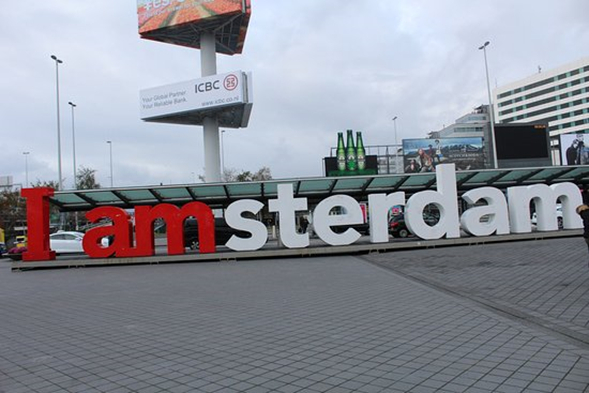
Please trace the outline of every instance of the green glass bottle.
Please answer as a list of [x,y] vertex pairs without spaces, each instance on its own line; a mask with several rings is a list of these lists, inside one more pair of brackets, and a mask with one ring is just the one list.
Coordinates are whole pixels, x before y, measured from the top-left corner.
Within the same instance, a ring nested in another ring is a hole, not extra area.
[[346,167],[346,153],[344,143],[343,132],[339,132],[338,135],[338,139],[336,155],[337,159],[337,165],[338,171],[345,171]]
[[357,167],[359,171],[362,171],[366,169],[366,154],[365,149],[363,143],[362,134],[361,132],[357,132],[357,144],[356,142],[357,148],[356,146],[357,155],[356,153],[357,159]]
[[347,134],[346,157],[346,167],[348,171],[356,171],[357,167],[356,150],[354,145],[353,130],[347,130]]

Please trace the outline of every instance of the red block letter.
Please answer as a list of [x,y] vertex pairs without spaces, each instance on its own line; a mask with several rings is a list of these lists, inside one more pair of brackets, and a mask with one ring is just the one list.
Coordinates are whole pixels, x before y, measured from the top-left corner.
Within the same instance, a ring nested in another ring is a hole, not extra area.
[[162,218],[166,222],[167,230],[168,255],[179,255],[184,254],[184,243],[183,228],[184,220],[190,216],[194,216],[198,222],[199,249],[201,253],[213,253],[216,251],[215,238],[215,230],[214,217],[212,211],[206,204],[199,202],[190,202],[183,206],[181,209],[171,204],[161,204],[151,208],[145,206],[137,207],[135,211],[136,227],[137,249],[144,250],[152,255],[154,254],[154,245],[153,222],[157,217]]
[[40,188],[21,189],[21,196],[27,199],[27,215],[28,237],[28,248],[27,252],[23,253],[23,261],[32,261],[55,260],[55,252],[50,250],[49,241],[49,197],[54,196],[54,190],[50,188],[40,187]]
[[[115,207],[98,207],[86,213],[86,218],[93,223],[97,222],[103,218],[110,218],[112,221],[112,225],[101,226],[90,229],[85,235],[83,241],[83,247],[85,252],[92,258],[104,258],[109,257],[116,253],[118,255],[120,251],[129,248],[132,243],[132,226],[127,213],[123,209]],[[101,242],[102,238],[110,235],[114,235],[114,243],[107,247],[102,247]]]

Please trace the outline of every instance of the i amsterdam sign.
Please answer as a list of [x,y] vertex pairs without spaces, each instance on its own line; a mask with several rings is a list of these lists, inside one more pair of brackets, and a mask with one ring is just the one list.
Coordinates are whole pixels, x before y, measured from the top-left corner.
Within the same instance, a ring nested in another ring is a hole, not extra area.
[[[455,168],[452,163],[437,166],[436,179],[437,191],[429,190],[416,193],[406,200],[404,191],[387,194],[372,194],[368,196],[370,243],[389,243],[388,212],[394,206],[404,205],[406,223],[411,232],[422,239],[459,238],[462,230],[472,236],[504,235],[511,233],[527,233],[532,232],[529,205],[534,200],[537,213],[537,231],[557,231],[556,203],[561,203],[564,229],[582,229],[582,221],[574,209],[583,202],[578,185],[568,182],[551,185],[540,184],[507,188],[507,195],[495,187],[476,188],[465,193],[461,196],[471,207],[459,215]],[[167,227],[167,247],[169,256],[184,254],[183,223],[187,217],[195,217],[198,222],[199,249],[201,253],[216,253],[214,216],[211,208],[202,202],[190,202],[181,207],[165,203],[154,206],[135,206],[135,226],[130,216],[124,209],[109,206],[97,207],[85,215],[92,223],[108,217],[113,224],[90,229],[84,237],[83,247],[86,254],[92,258],[119,257],[147,257],[155,254],[153,223],[158,218],[165,220]],[[362,236],[350,227],[342,233],[335,233],[333,227],[363,223],[362,209],[355,199],[346,195],[333,195],[322,200],[313,210],[314,230],[321,240],[332,246],[351,245]],[[23,261],[47,261],[55,259],[55,252],[49,248],[49,199],[53,194],[53,189],[47,188],[22,189],[22,196],[27,199],[27,215],[29,234],[28,250],[23,255]],[[225,211],[226,222],[231,228],[251,234],[246,238],[233,235],[225,245],[233,251],[251,251],[261,249],[268,241],[268,231],[263,222],[242,216],[246,212],[258,214],[265,205],[257,200],[243,199],[231,203]],[[268,210],[278,214],[279,231],[282,244],[288,248],[304,248],[309,246],[309,234],[296,232],[295,218],[296,212],[309,211],[307,198],[294,198],[292,184],[279,184],[276,199],[269,200]],[[437,225],[430,226],[423,220],[423,210],[430,204],[435,204],[441,213]],[[104,247],[100,240],[107,236],[114,236],[113,244]],[[330,211],[339,206],[345,214],[331,215]]]

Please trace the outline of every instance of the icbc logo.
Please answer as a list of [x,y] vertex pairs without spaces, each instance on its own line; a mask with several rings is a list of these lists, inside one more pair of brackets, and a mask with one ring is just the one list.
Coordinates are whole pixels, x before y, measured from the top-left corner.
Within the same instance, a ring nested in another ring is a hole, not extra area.
[[238,85],[238,79],[236,75],[231,74],[226,76],[223,83],[225,88],[225,89],[230,91],[235,89]]
[[219,81],[217,80],[213,82],[208,82],[202,83],[195,85],[195,93],[201,93],[208,92],[214,90],[218,90],[219,88]]

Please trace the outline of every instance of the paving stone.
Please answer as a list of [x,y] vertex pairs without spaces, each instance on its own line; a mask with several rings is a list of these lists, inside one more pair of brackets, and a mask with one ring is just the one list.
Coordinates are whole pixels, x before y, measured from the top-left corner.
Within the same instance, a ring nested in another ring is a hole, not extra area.
[[589,338],[589,274],[586,244],[579,238],[401,251],[379,254],[298,259],[239,261],[235,263],[174,264],[163,266],[124,266],[87,269],[44,270],[10,273],[8,262],[0,262],[0,389],[11,391],[124,392],[128,391],[213,392],[351,392],[506,391],[588,391],[589,349],[578,337]]

